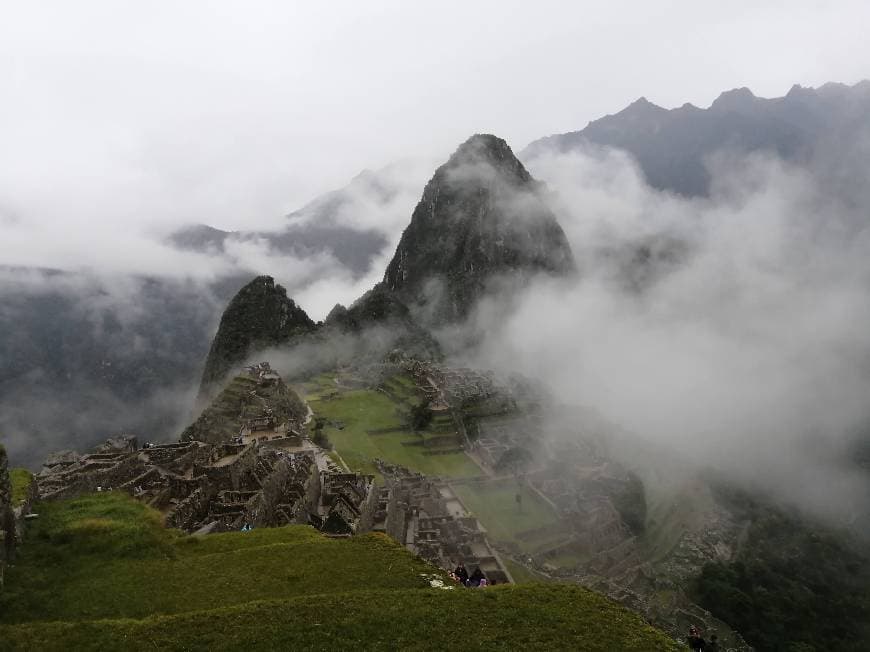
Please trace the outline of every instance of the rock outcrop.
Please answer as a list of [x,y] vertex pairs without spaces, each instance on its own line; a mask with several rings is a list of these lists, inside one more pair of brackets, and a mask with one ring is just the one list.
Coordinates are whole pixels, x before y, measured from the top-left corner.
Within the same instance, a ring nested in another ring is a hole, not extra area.
[[269,276],[259,276],[245,286],[236,294],[223,314],[207,358],[200,388],[200,404],[206,403],[233,368],[243,364],[247,358],[258,350],[287,343],[294,337],[314,330],[315,324],[295,302],[287,297],[286,290]]
[[567,275],[575,270],[574,258],[562,228],[541,197],[539,183],[534,180],[504,140],[491,135],[475,135],[460,146],[445,164],[439,167],[427,185],[384,276],[383,285],[401,301],[423,316],[423,322],[436,324],[460,320],[468,315],[479,299],[500,279],[513,287],[534,274]]

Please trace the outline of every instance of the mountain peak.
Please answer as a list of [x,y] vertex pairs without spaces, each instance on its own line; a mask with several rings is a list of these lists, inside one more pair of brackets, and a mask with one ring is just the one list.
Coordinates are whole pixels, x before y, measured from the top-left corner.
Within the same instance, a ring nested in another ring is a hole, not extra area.
[[566,238],[555,217],[538,194],[539,186],[503,139],[489,134],[476,134],[463,143],[429,181],[385,273],[384,286],[410,306],[425,307],[427,319],[436,322],[452,321],[465,317],[495,277],[518,278],[536,272],[563,274],[574,270],[574,259]]
[[757,99],[750,89],[746,87],[740,87],[721,93],[713,103],[710,108],[715,110],[726,111],[737,111],[745,109],[751,106]]
[[288,296],[284,287],[276,283],[271,276],[258,276],[242,288],[233,298],[221,318],[220,324],[210,349],[203,374],[199,397],[206,398],[233,368],[245,362],[248,356],[260,349],[283,344],[297,334],[313,330],[315,325],[305,312]]
[[481,134],[479,133],[472,136],[460,145],[451,157],[452,159],[472,157],[477,158],[488,158],[497,160],[513,156],[512,151],[505,140],[491,134]]
[[528,183],[533,179],[522,164],[516,157],[506,141],[492,134],[475,134],[460,145],[447,162],[442,168],[453,169],[463,166],[477,166],[490,167],[492,171],[505,176],[505,180],[509,180],[523,184]]
[[667,110],[651,102],[646,97],[642,96],[630,104],[617,115],[626,116],[638,116],[651,115],[667,111]]

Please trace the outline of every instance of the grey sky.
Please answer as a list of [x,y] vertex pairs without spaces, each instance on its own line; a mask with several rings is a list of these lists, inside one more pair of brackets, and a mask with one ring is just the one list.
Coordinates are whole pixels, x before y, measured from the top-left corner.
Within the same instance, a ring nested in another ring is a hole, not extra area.
[[[582,128],[589,120],[617,111],[641,95],[665,107],[690,102],[706,107],[721,90],[747,85],[758,95],[782,96],[793,83],[815,86],[830,80],[851,83],[870,75],[870,48],[865,40],[870,8],[867,2],[575,2],[439,2],[1,2],[0,11],[0,229],[19,228],[16,253],[5,247],[0,262],[72,261],[69,248],[87,246],[76,232],[162,230],[186,221],[235,228],[275,225],[280,216],[325,190],[340,186],[360,170],[409,156],[445,156],[472,132],[487,131],[503,136],[517,149],[541,135]],[[60,242],[28,258],[18,255],[23,244],[53,231]],[[41,225],[28,235],[25,225]]]

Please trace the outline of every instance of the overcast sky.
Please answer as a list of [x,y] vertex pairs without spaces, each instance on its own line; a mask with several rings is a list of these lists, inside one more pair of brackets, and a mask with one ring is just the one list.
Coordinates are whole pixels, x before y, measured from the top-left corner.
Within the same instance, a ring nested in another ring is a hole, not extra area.
[[[870,49],[866,38],[870,3],[859,1],[704,2],[699,0],[644,2],[453,1],[423,2],[84,2],[0,2],[0,229],[40,223],[31,240],[54,229],[60,241],[80,228],[158,230],[183,222],[203,222],[230,228],[267,227],[320,192],[340,186],[364,167],[374,168],[406,156],[445,156],[472,132],[493,132],[505,138],[517,150],[539,136],[582,128],[590,120],[619,110],[641,95],[667,108],[689,102],[705,107],[723,90],[745,85],[762,96],[780,96],[794,83],[816,86],[830,80],[851,83],[870,75]],[[8,247],[0,262],[18,261]]]

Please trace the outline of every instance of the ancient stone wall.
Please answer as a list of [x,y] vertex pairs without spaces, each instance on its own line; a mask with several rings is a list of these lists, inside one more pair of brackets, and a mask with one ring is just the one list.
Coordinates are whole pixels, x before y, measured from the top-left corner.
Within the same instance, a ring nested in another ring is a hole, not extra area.
[[273,521],[276,508],[284,494],[286,485],[293,475],[293,471],[289,463],[285,460],[280,460],[275,466],[271,474],[263,481],[259,504],[256,509],[257,518],[254,523],[258,526],[265,526]]
[[167,517],[167,526],[189,531],[208,514],[209,508],[216,495],[216,491],[213,485],[209,483],[202,483],[201,487],[193,492],[185,499],[178,503],[176,507]]
[[404,509],[399,507],[400,495],[400,488],[396,482],[390,489],[390,495],[387,507],[387,516],[385,526],[386,533],[395,540],[403,544],[405,543],[406,523],[406,514]]
[[[254,471],[257,461],[257,452],[254,446],[248,445],[240,452],[235,460],[223,466],[209,466],[197,470],[208,477],[214,483],[223,486],[230,486],[234,489],[239,489],[245,486],[246,477]],[[196,471],[193,475],[200,475]]]
[[13,557],[16,540],[15,531],[15,521],[12,506],[12,490],[8,470],[7,456],[4,448],[0,445],[0,586],[2,588],[6,565]]
[[[307,513],[316,514],[321,501],[322,492],[323,488],[321,475],[318,470],[316,464],[312,469],[306,485],[306,522],[301,524],[307,524]],[[303,513],[304,512],[300,512],[300,519]]]
[[363,533],[371,531],[374,525],[374,517],[377,509],[379,496],[379,488],[373,481],[369,484],[368,493],[364,501],[360,506],[361,511],[357,533]]

